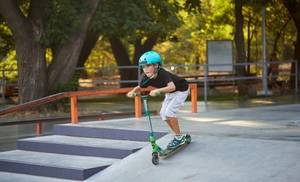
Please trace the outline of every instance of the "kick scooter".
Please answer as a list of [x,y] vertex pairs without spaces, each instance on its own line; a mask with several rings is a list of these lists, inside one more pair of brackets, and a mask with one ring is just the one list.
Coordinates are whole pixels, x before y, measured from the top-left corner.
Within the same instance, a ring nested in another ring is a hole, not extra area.
[[148,107],[148,95],[142,95],[141,97],[143,102],[144,110],[144,111],[148,118],[150,128],[149,139],[150,144],[151,142],[152,150],[152,163],[155,165],[159,164],[159,157],[166,158],[170,156],[177,151],[185,146],[191,142],[191,136],[187,134],[185,142],[174,149],[162,149],[156,142],[156,137],[153,131],[152,123],[151,118],[151,114]]

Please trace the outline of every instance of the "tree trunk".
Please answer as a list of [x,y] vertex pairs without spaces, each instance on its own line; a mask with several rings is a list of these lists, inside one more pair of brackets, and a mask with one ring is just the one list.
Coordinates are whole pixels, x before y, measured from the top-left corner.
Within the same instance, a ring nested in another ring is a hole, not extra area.
[[278,42],[281,37],[281,36],[284,31],[284,30],[290,21],[291,19],[291,17],[289,17],[284,24],[280,29],[280,30],[276,32],[276,36],[275,37],[272,51],[271,55],[275,54],[276,53],[277,53]]
[[54,53],[54,58],[47,71],[45,55],[45,48],[39,43],[44,30],[44,25],[47,15],[49,7],[49,1],[31,0],[29,10],[27,17],[21,12],[16,1],[6,0],[2,0],[0,3],[0,12],[11,29],[16,43],[16,47],[19,79],[18,82],[19,89],[20,103],[26,102],[32,100],[45,96],[53,91],[60,84],[65,84],[72,79],[83,45],[91,19],[98,6],[100,0],[89,0],[84,2],[88,2],[91,8],[89,11],[82,15],[81,20],[82,23],[78,31],[71,35],[69,39],[63,44],[55,48],[57,49],[52,48]]
[[90,0],[86,2],[90,4],[91,9],[85,14],[81,18],[81,27],[75,33],[70,36],[69,40],[64,43],[58,47],[57,51],[54,51],[54,57],[49,67],[48,74],[48,89],[50,93],[55,92],[58,86],[66,84],[71,80],[74,75],[75,71],[84,42],[87,32],[89,26],[92,18],[98,6],[99,0]]
[[[87,60],[92,51],[96,44],[101,33],[93,31],[90,29],[89,28],[87,35],[87,36],[84,41],[83,46],[80,53],[78,62],[76,67],[79,68],[84,68],[85,63]],[[79,78],[87,77],[87,70],[83,69],[82,69],[75,71],[80,74],[78,76],[78,78],[81,77]]]
[[[299,79],[300,75],[300,60],[299,62],[300,58],[300,26],[297,29],[297,38],[295,44],[294,56],[294,60],[298,63],[297,66],[298,64],[297,70],[298,68],[298,75],[294,75],[296,74],[295,71],[295,67],[296,67],[295,63],[292,64],[291,71],[290,82],[291,82],[290,84],[292,89],[296,88],[295,87],[295,76],[299,77],[298,78],[298,87],[299,89],[300,81]],[[299,24],[300,25],[300,21],[298,22]]]
[[[137,80],[137,69],[135,68],[120,68],[120,66],[132,66],[132,64],[130,60],[129,55],[126,48],[123,44],[120,39],[115,36],[111,36],[113,37],[109,37],[109,42],[110,42],[113,54],[119,67],[120,80],[122,81],[131,80]],[[121,82],[120,85],[122,87],[128,87],[135,86],[138,84],[136,83],[127,83]]]
[[46,0],[43,4],[42,2],[33,0],[30,4],[29,12],[27,19],[21,12],[16,1],[4,0],[0,2],[0,12],[8,24],[12,31],[16,44],[17,61],[18,69],[18,74],[19,102],[22,103],[45,96],[46,94],[46,84],[47,86],[46,77],[46,70],[45,49],[39,42],[40,39],[43,32],[43,28],[42,19],[44,17],[44,13],[41,9],[48,5]]
[[[157,38],[156,36],[150,37],[142,44],[140,39],[136,41],[134,46],[135,48],[133,59],[134,59],[131,63],[130,58],[126,48],[123,44],[121,40],[115,36],[110,36],[109,39],[111,45],[112,51],[117,62],[118,66],[134,66],[138,65],[138,61],[140,56],[145,52],[151,50],[156,43]],[[138,72],[137,68],[120,68],[119,71],[120,75],[120,79],[124,81],[125,80],[137,80],[138,78]],[[120,83],[121,87],[130,87],[135,86],[138,84],[136,83]]]
[[100,35],[100,33],[98,32],[93,31],[90,29],[89,29],[85,40],[84,41],[82,49],[80,53],[79,60],[77,66],[78,67],[84,67],[84,65],[90,54],[92,50],[95,46],[97,42]]
[[[235,26],[235,42],[237,51],[237,55],[236,62],[239,63],[244,63],[246,58],[245,53],[244,43],[243,28],[243,24],[242,5],[242,0],[235,0],[235,17],[236,21]],[[239,80],[238,83],[238,88],[239,96],[246,96],[248,95],[247,91],[247,87],[244,80]],[[237,66],[236,68],[237,76],[241,77],[246,75],[245,68],[245,66]]]
[[47,74],[46,67],[45,52],[45,48],[38,43],[34,41],[34,36],[28,36],[21,39],[21,38],[16,39],[16,46],[17,58],[18,72],[19,80],[18,78],[19,98],[19,102],[22,103],[26,102],[46,96],[47,91],[46,84],[47,86],[46,72]]
[[141,39],[137,40],[135,44],[134,60],[134,64],[137,65],[138,65],[139,59],[143,53],[147,52],[148,51],[152,50],[153,46],[156,44],[157,40],[157,36],[152,36],[148,38],[147,38],[145,42],[144,43],[144,44],[141,43]]
[[[252,42],[251,29],[252,17],[251,10],[249,10],[248,19],[249,17],[249,19],[247,23],[247,59],[246,59],[247,61],[245,62],[250,63],[251,61],[251,40]],[[250,76],[250,65],[248,65],[246,70],[248,76],[249,74]]]
[[[300,2],[297,0],[291,0],[287,1],[283,1],[284,6],[286,7],[295,24],[297,31],[297,38],[295,43],[294,54],[294,59],[297,61],[298,65],[298,75],[296,75],[299,78],[300,66],[300,61],[299,63],[300,57],[300,13],[299,15],[300,9]],[[290,81],[291,88],[295,88],[295,68],[295,64],[292,64],[291,72]],[[298,79],[298,85],[300,84],[300,80]]]

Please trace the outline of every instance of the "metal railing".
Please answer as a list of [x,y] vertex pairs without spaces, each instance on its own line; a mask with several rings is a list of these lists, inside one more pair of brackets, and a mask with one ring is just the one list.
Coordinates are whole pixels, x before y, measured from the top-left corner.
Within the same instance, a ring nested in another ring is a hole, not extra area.
[[[288,64],[290,65],[288,70],[284,72],[280,71],[280,73],[277,77],[287,77],[295,76],[295,92],[298,93],[298,75],[299,77],[298,62],[296,61],[275,61],[263,63],[262,60],[258,62],[245,63],[223,64],[168,64],[164,65],[164,67],[181,76],[187,78],[195,78],[193,79],[188,79],[189,82],[201,84],[203,85],[204,93],[204,100],[206,103],[209,93],[209,88],[211,84],[215,84],[215,82],[233,82],[241,80],[250,81],[248,80],[261,81],[263,88],[263,92],[268,95],[269,91],[267,86],[269,82],[270,77],[267,72],[268,65],[275,64],[279,65],[284,65]],[[134,83],[138,84],[138,80],[140,79],[140,75],[141,69],[137,66],[111,66],[113,67],[94,68],[85,68],[83,67],[75,69],[79,71],[86,70],[93,70],[94,77],[100,78],[95,80],[91,79],[89,81],[82,79],[78,83],[82,85],[84,84],[99,85],[113,85],[117,86],[122,83]],[[137,74],[138,76],[136,80],[120,80],[119,70],[123,69],[127,70],[130,69],[136,69]],[[219,76],[217,75],[223,75],[218,73],[209,71],[209,68],[214,67],[221,67],[224,66],[232,66],[232,72],[226,76]],[[5,88],[13,83],[8,82],[5,76],[7,72],[15,71],[17,70],[0,70],[2,73],[2,78],[0,81],[0,85],[2,92],[3,99],[5,95]],[[236,70],[238,67],[242,67],[246,69],[255,69],[256,74],[245,76],[238,76]],[[294,75],[291,74],[291,64],[295,63]],[[217,76],[210,76],[214,74]],[[191,74],[196,76],[190,76]]]
[[[275,76],[278,78],[285,76],[289,77],[294,76],[295,78],[295,93],[298,93],[298,79],[299,75],[298,68],[298,62],[294,60],[292,61],[278,61],[266,62],[267,66],[264,68],[264,63],[260,62],[243,63],[227,64],[198,64],[188,65],[186,64],[168,65],[170,69],[176,72],[176,68],[197,67],[201,74],[197,75],[194,75],[195,80],[189,80],[190,82],[199,83],[203,83],[204,87],[204,100],[206,104],[209,93],[209,87],[211,83],[221,81],[236,81],[243,80],[247,81],[252,80],[261,81],[262,85],[267,84],[268,86],[270,76],[267,74],[268,70],[268,65],[274,64],[281,65],[289,64],[290,69],[283,71],[279,69],[280,75]],[[232,73],[225,76],[220,73],[221,77],[216,76],[214,77],[210,76],[212,72],[208,71],[210,67],[221,67],[223,66],[232,66],[233,68]],[[255,67],[257,73],[253,75],[249,76],[238,76],[236,71],[238,67],[243,67],[246,71],[246,67]],[[263,86],[263,92],[269,95],[269,91],[267,86]],[[295,74],[291,74],[291,69],[293,62],[295,65]]]
[[[111,95],[122,94],[126,94],[134,88],[121,88],[119,89],[113,89],[97,90],[81,91],[65,92],[52,95],[42,98],[25,103],[14,106],[4,109],[0,110],[0,116],[21,111],[23,111],[57,101],[66,98],[70,98],[70,118],[72,124],[76,124],[79,122],[78,105],[78,97],[95,96]],[[196,84],[189,84],[191,92],[191,103],[192,107],[191,110],[193,113],[197,112],[197,88]],[[135,117],[138,118],[142,117],[142,107],[141,96],[137,95],[134,99],[134,109]],[[42,126],[42,121],[37,118],[36,125],[36,131],[37,135],[41,134]],[[150,91],[155,88],[149,87],[147,88],[140,89],[140,92]],[[33,121],[19,121],[12,124],[17,124],[32,123]],[[43,121],[45,122],[48,120],[44,119]],[[9,123],[5,123],[7,124],[2,125],[9,125]]]

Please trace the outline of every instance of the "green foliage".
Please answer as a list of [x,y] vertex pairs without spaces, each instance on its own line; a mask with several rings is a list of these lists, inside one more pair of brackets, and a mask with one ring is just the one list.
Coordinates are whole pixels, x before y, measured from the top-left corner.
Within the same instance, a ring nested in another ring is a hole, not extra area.
[[109,42],[105,39],[106,38],[101,37],[96,44],[89,57],[85,63],[86,73],[91,76],[96,75],[96,74],[101,76],[103,75],[107,75],[116,74],[114,73],[115,72],[111,73],[111,70],[106,71],[104,68],[107,67],[115,67],[116,65],[116,63],[112,54]]
[[[220,40],[225,39],[234,40],[234,5],[231,0],[226,1],[220,0],[201,0],[201,12],[196,14],[187,14],[186,11],[181,12],[183,23],[176,31],[173,35],[177,39],[169,40],[157,45],[155,49],[161,53],[162,53],[165,63],[186,64],[205,63],[206,57],[206,40]],[[250,28],[251,48],[251,61],[258,61],[262,58],[261,33],[261,12],[262,4],[254,1],[249,1],[244,4],[243,10],[244,20],[244,29],[245,45],[247,42],[247,24],[250,18],[252,19]],[[268,2],[267,3],[267,50],[268,54],[271,54],[275,38],[279,30],[289,18],[288,12],[279,1]],[[293,48],[296,37],[296,30],[292,21],[290,21],[280,39],[278,46],[280,58],[285,60],[292,58]]]
[[79,81],[74,82],[76,81],[73,80],[65,84],[58,84],[56,90],[55,88],[55,93],[58,93],[70,91],[76,91],[78,87],[78,85],[79,84],[75,83]]
[[170,40],[156,46],[155,49],[162,53],[164,58],[164,62],[168,64],[170,63],[181,64],[194,64],[205,63],[206,55],[206,40],[225,39],[233,39],[233,18],[233,5],[229,1],[217,0],[201,0],[201,11],[193,14],[188,14],[185,10],[180,12],[180,16],[182,17],[183,23],[176,31],[173,35],[177,40]]
[[[159,37],[159,43],[154,49],[163,54],[164,63],[193,64],[200,60],[200,63],[204,63],[206,58],[206,40],[227,39],[233,40],[234,26],[234,0],[201,0],[201,4],[199,0],[147,0],[104,0],[100,4],[98,9],[93,19],[93,30],[101,33],[102,39],[97,44],[85,65],[87,68],[92,67],[107,67],[116,65],[108,42],[106,36],[118,36],[126,46],[130,55],[133,55],[134,49],[133,43],[140,38],[143,42],[147,37],[155,35]],[[46,31],[42,38],[42,42],[48,47],[58,45],[68,40],[69,36],[76,30],[80,29],[80,17],[86,12],[89,7],[84,0],[50,0],[50,4],[48,17],[45,20]],[[258,61],[261,57],[261,13],[262,1],[258,0],[243,0],[244,5],[243,10],[245,21],[244,34],[245,32],[245,44],[247,35],[246,24],[252,17],[252,22],[250,27],[252,39],[251,40],[251,58]],[[278,30],[281,28],[289,16],[288,13],[279,0],[266,0],[267,4],[267,41],[268,51],[270,54]],[[10,66],[17,68],[15,53],[11,51],[14,49],[14,41],[10,30],[0,17],[0,59],[6,61],[0,66],[6,68]],[[290,21],[279,41],[278,50],[280,54],[280,58],[287,59],[292,57],[294,42],[296,38],[296,30],[292,20]],[[78,87],[76,79],[67,84],[58,86],[57,91],[64,91],[73,90]],[[20,7],[26,17],[30,1],[28,0],[22,0]],[[48,64],[52,58],[52,52],[47,49],[47,60]],[[98,70],[89,69],[87,74],[99,74]],[[14,73],[9,76],[15,79],[18,73]]]
[[77,91],[79,87],[78,79],[79,79],[81,72],[82,71],[76,71],[72,79],[68,83],[64,84],[58,84],[58,85],[54,91],[56,93],[71,91]]
[[137,38],[142,38],[146,36],[153,35],[159,35],[160,37],[164,37],[175,30],[180,24],[180,20],[176,15],[177,10],[177,6],[173,3],[166,1],[154,0],[156,1],[144,0],[115,0],[113,1],[107,1],[101,5],[97,11],[96,15],[94,19],[94,30],[99,31],[103,34],[109,36],[116,35],[116,36],[125,38],[126,37],[133,41]]
[[3,72],[1,72],[0,77],[1,78],[3,77],[3,73],[5,75],[6,79],[10,82],[17,82],[18,73],[17,70],[16,52],[17,51],[12,50],[13,51],[9,51],[6,55],[6,58],[1,60],[0,65],[0,70],[6,70]]
[[11,31],[5,22],[1,22],[1,16],[0,18],[0,61],[2,61],[4,57],[6,57],[9,51],[13,50],[15,45],[14,43],[13,36]]
[[88,10],[88,7],[87,2],[86,4],[84,0],[51,0],[50,3],[49,11],[46,23],[46,29],[41,42],[44,44],[49,46],[54,45],[58,45],[68,40],[68,39],[72,33],[77,31],[80,27],[81,25],[81,21],[80,17]]
[[[277,51],[280,60],[284,60],[291,59],[293,56],[293,50],[294,44],[296,40],[296,28],[289,14],[283,4],[278,2],[278,0],[268,6],[267,5],[266,12],[267,16],[266,20],[267,30],[267,37],[269,44],[267,45],[269,55],[272,53],[275,40],[278,35],[279,34],[283,26],[284,27],[284,29],[281,33],[280,37],[278,41],[278,46]],[[287,24],[285,28],[284,26],[287,22]]]
[[190,13],[196,13],[201,12],[201,1],[199,0],[186,0],[184,4],[184,9]]

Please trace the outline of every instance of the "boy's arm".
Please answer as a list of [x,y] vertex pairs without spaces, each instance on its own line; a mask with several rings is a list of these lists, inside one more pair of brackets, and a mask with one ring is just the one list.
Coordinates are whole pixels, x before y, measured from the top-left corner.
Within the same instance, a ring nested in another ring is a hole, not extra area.
[[176,90],[176,85],[175,87],[174,81],[173,83],[172,81],[168,83],[166,87],[164,87],[157,89],[151,91],[150,94],[151,96],[155,96],[160,94],[161,93],[168,93],[172,92]]
[[127,94],[128,97],[133,97],[136,92],[140,89],[140,86],[138,86],[134,87],[131,91],[130,90]]

